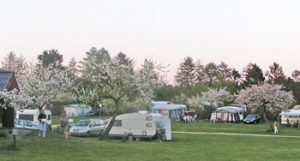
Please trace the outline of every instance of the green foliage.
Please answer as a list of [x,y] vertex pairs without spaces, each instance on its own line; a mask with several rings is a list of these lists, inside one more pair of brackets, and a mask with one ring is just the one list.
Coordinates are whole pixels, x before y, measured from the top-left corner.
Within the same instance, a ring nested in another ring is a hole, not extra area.
[[163,85],[163,86],[155,88],[154,91],[154,97],[153,99],[157,101],[161,100],[170,101],[176,97],[174,96],[180,95],[181,93],[181,88],[177,86],[175,87],[171,85]]
[[245,87],[249,87],[253,85],[262,84],[264,82],[265,78],[264,76],[261,68],[255,64],[250,63],[250,64],[247,65],[246,69],[245,69],[243,74],[244,78],[243,85]]
[[38,58],[39,63],[37,64],[40,65],[45,68],[49,66],[50,65],[51,65],[55,68],[62,68],[63,56],[64,55],[62,55],[57,51],[59,50],[52,49],[50,50],[45,50],[41,53],[43,54],[38,55],[37,60]]
[[189,87],[190,86],[194,83],[195,79],[195,63],[194,63],[192,58],[190,57],[186,57],[185,59],[184,57],[184,62],[180,64],[179,68],[175,77],[176,82],[181,86],[185,87]]
[[216,64],[212,62],[209,63],[205,66],[204,71],[206,76],[206,80],[209,84],[209,86],[212,86],[213,82],[216,81],[217,77],[218,79],[219,73],[219,72]]
[[294,96],[294,98],[296,102],[296,104],[300,104],[300,82],[296,82],[290,78],[288,78],[284,83],[284,90],[288,91],[292,91]]
[[286,76],[285,76],[283,71],[282,66],[281,67],[278,63],[274,62],[269,68],[269,71],[266,72],[267,82],[273,84],[283,84],[286,78]]

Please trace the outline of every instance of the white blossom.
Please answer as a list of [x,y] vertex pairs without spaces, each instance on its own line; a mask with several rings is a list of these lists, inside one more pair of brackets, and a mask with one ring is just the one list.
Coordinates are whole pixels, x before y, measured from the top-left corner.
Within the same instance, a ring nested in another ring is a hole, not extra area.
[[32,97],[21,95],[18,94],[18,90],[15,89],[10,91],[5,91],[1,92],[0,90],[0,107],[5,109],[9,107],[12,108],[16,109],[14,110],[21,109],[25,108],[33,103],[32,98]]
[[291,106],[295,101],[291,92],[287,92],[283,90],[282,89],[282,85],[266,84],[266,83],[262,85],[254,85],[245,89],[240,92],[236,100],[236,102],[241,103],[246,103],[248,108],[253,109],[257,108],[262,107],[265,105],[268,105],[269,109],[272,110],[275,108],[279,108],[283,110],[284,110]]

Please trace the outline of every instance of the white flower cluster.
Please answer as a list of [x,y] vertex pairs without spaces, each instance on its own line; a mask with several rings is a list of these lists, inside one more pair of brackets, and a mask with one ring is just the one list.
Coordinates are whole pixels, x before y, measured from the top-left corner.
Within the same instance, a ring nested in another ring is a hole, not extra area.
[[33,103],[32,98],[28,96],[20,95],[18,95],[18,91],[16,89],[14,90],[1,92],[0,90],[0,107],[5,109],[11,107],[9,108],[14,108],[15,110],[25,108],[31,104]]
[[201,97],[199,95],[188,99],[187,103],[192,106],[201,108],[204,105],[212,106],[217,107],[225,105],[226,102],[229,102],[233,101],[233,94],[232,96],[229,92],[224,89],[210,89],[206,92],[203,92]]
[[266,84],[258,85],[254,85],[245,89],[240,92],[236,100],[236,102],[241,103],[246,103],[248,108],[252,109],[261,107],[266,106],[271,110],[274,108],[286,109],[292,105],[295,101],[292,93],[282,90],[282,85],[276,85],[270,84],[264,83]]

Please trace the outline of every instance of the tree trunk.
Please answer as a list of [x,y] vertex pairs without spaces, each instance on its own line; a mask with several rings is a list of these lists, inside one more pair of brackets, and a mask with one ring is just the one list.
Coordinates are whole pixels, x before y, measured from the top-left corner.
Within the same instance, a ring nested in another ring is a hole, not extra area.
[[263,110],[263,115],[268,127],[268,132],[273,132],[274,130],[272,124],[268,119],[266,115],[266,111],[265,104]]
[[112,118],[105,129],[100,138],[101,139],[107,139],[109,138],[108,135],[114,123],[116,117],[119,113],[119,103],[120,99],[113,99],[115,103],[116,111],[115,111],[113,116]]
[[103,132],[100,138],[101,139],[108,139],[109,138],[108,135],[112,127],[114,122],[117,115],[116,112],[111,119],[107,126]]

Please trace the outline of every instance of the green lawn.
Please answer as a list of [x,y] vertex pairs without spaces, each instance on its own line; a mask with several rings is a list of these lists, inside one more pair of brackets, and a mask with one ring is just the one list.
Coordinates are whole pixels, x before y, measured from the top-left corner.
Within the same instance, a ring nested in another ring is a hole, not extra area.
[[[241,124],[233,123],[212,123],[205,121],[197,121],[199,122],[187,123],[189,124],[181,123],[173,123],[172,126],[172,130],[177,131],[207,132],[215,132],[236,133],[241,133],[260,134],[269,134],[271,133],[267,133],[267,126],[265,123],[255,124],[247,124],[239,123]],[[280,125],[279,130],[279,134],[282,135],[289,135],[300,136],[300,129],[287,127],[286,126]]]
[[[90,161],[110,161],[167,161],[230,161],[295,161],[300,160],[300,138],[259,137],[241,136],[200,135],[173,134],[173,140],[168,142],[149,141],[129,142],[123,142],[120,140],[112,140],[102,141],[97,138],[72,137],[68,140],[53,131],[47,138],[39,138],[36,133],[24,138],[18,139],[18,150],[10,150],[6,147],[11,143],[8,139],[0,138],[0,160],[3,161]],[[173,130],[180,131],[195,131],[218,132],[222,132],[253,133],[257,132],[260,134],[265,132],[265,125],[221,124],[212,124],[205,122],[192,123],[194,124],[173,123]],[[292,128],[285,128],[280,131],[286,135],[299,135],[300,129]],[[258,130],[255,130],[257,125]]]

